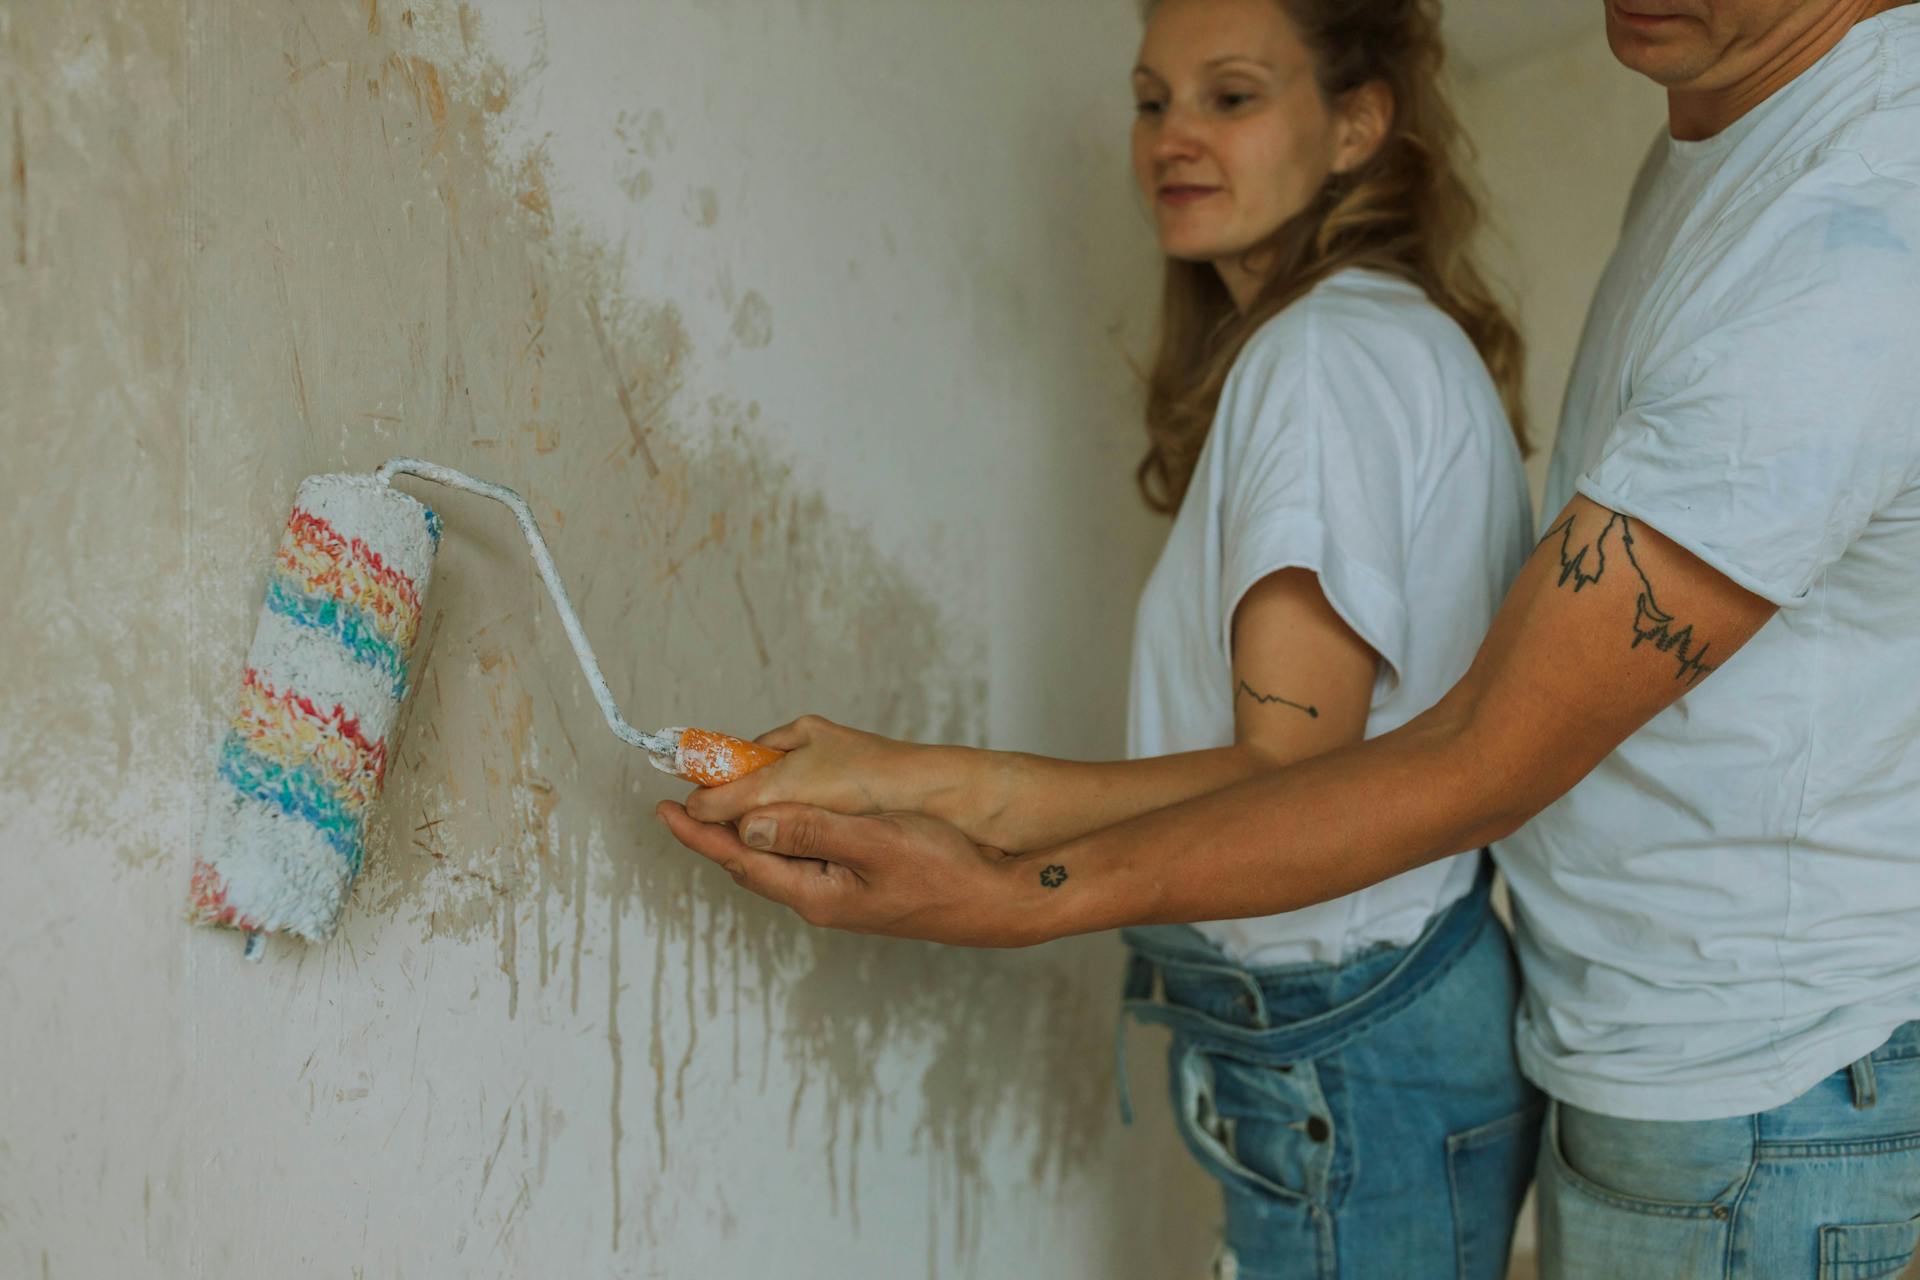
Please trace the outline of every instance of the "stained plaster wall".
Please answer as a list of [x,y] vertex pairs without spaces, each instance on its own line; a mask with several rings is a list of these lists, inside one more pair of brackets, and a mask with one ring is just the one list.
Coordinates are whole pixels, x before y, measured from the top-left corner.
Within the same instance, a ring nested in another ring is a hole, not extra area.
[[1665,121],[1665,94],[1655,85],[1619,65],[1610,52],[1597,8],[1589,32],[1538,53],[1496,67],[1462,82],[1458,101],[1463,122],[1479,153],[1478,172],[1487,192],[1491,227],[1485,242],[1495,268],[1510,289],[1529,346],[1525,399],[1535,451],[1527,470],[1538,508],[1562,398],[1590,298],[1614,246],[1634,175]]
[[0,7],[0,443],[5,449],[0,631],[0,897],[16,906],[0,955],[0,1275],[1180,1276],[1202,1257],[1211,1201],[1166,1126],[1153,1036],[1136,1036],[1132,1064],[1144,1121],[1129,1134],[1115,1124],[1110,1051],[1117,947],[1097,938],[1021,953],[971,953],[810,933],[669,844],[645,815],[672,788],[605,733],[503,511],[435,492],[449,529],[422,632],[427,655],[368,865],[338,939],[242,966],[232,936],[189,931],[178,918],[208,755],[253,624],[271,543],[300,477],[415,452],[511,483],[533,502],[631,718],[755,730],[806,708],[903,735],[1092,755],[1117,750],[1131,602],[1160,532],[1129,494],[1137,409],[1123,354],[1143,348],[1152,305],[1151,244],[1127,193],[1122,145],[1134,17],[1118,0],[655,0],[634,4],[38,0]]

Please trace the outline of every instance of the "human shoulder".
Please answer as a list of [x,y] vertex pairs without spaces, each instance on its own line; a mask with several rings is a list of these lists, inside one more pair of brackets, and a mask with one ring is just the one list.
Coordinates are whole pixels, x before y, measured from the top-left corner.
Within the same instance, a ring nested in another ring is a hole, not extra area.
[[1882,53],[1872,107],[1840,133],[1834,149],[1855,154],[1868,168],[1881,177],[1913,185],[1920,184],[1920,4],[1913,4],[1882,14],[1870,21],[1881,25],[1878,35]]
[[1497,392],[1476,349],[1461,327],[1412,282],[1378,271],[1350,269],[1328,278],[1251,334],[1227,382],[1215,427],[1229,460],[1240,450],[1283,438],[1303,442],[1329,433],[1351,452],[1411,457],[1432,457],[1503,419]]
[[[1250,337],[1237,362],[1235,372],[1290,372],[1306,378],[1322,377],[1350,361],[1401,364],[1424,352],[1429,358],[1464,358],[1478,364],[1470,342],[1455,322],[1410,281],[1380,271],[1352,268],[1333,274],[1268,321]],[[1416,369],[1424,362],[1414,359],[1408,370]]]
[[1832,114],[1804,103],[1803,118],[1813,144],[1800,156],[1792,157],[1778,168],[1793,174],[1787,190],[1850,183],[1861,168],[1882,179],[1908,186],[1920,184],[1920,6],[1910,4],[1869,19],[1855,34],[1863,41],[1853,56],[1870,69],[1863,81],[1833,86],[1838,101],[1832,104]]
[[1874,110],[1868,114],[1862,132],[1868,135],[1868,159],[1878,171],[1904,177],[1908,182],[1920,181],[1920,94],[1920,4],[1910,3],[1869,20],[1878,26],[1876,35],[1882,49],[1880,80]]
[[1817,313],[1842,330],[1853,320],[1895,325],[1907,333],[1920,323],[1920,164],[1907,176],[1885,172],[1837,151],[1726,228],[1726,240],[1699,253],[1703,293],[1725,317],[1779,310],[1779,319],[1799,318],[1801,327]]
[[1920,6],[1907,6],[1869,20],[1875,76],[1862,108],[1835,131],[1763,199],[1749,217],[1730,219],[1730,230],[1756,237],[1760,253],[1732,255],[1730,266],[1749,270],[1748,288],[1757,295],[1778,294],[1782,286],[1804,299],[1830,298],[1838,309],[1858,313],[1869,298],[1891,300],[1897,319],[1920,319],[1920,8]]

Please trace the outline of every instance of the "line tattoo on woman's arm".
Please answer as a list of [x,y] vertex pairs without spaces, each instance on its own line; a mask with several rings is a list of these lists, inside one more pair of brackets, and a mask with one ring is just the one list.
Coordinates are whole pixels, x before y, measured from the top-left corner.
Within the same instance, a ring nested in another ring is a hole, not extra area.
[[1559,534],[1559,576],[1556,586],[1570,585],[1576,594],[1587,584],[1600,581],[1608,568],[1608,541],[1612,536],[1640,582],[1630,648],[1649,643],[1678,662],[1676,677],[1690,687],[1718,668],[1704,660],[1711,643],[1695,641],[1692,624],[1675,627],[1676,618],[1658,605],[1651,583],[1635,555],[1631,521],[1625,516],[1614,512],[1596,538],[1575,542],[1575,516],[1569,516],[1542,539],[1543,543]]
[[1258,703],[1265,705],[1277,704],[1287,706],[1303,712],[1311,718],[1318,718],[1317,707],[1300,703],[1275,695],[1267,695],[1254,690],[1243,678],[1239,683],[1236,694],[1245,693]]

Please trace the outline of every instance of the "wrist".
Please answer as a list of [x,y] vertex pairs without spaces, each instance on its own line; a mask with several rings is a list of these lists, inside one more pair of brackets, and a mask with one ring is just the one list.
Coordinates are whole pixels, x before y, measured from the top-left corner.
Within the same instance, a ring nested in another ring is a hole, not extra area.
[[928,757],[920,776],[928,780],[915,808],[961,829],[977,842],[992,845],[997,844],[994,822],[1004,810],[1011,788],[1009,777],[1014,757],[1006,753],[963,747],[923,747]]
[[1051,941],[1082,931],[1073,927],[1074,891],[1082,887],[1071,883],[1071,874],[1056,860],[1050,860],[1051,850],[1009,857],[997,868],[1000,881],[993,910],[994,928],[1002,947],[1028,947]]
[[1018,940],[1007,945],[1030,945],[1070,936],[1098,932],[1154,920],[1153,880],[1129,874],[1116,849],[1099,847],[1098,837],[1084,837],[1044,849],[1009,857],[1001,866],[1005,876],[1002,917],[1018,935]]

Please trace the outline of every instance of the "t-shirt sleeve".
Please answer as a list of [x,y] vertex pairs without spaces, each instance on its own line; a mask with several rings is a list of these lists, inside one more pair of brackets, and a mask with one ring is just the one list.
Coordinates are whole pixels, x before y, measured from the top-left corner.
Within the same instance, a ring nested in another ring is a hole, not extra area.
[[1269,574],[1292,567],[1313,571],[1332,608],[1385,660],[1389,682],[1397,682],[1408,646],[1405,570],[1405,452],[1380,401],[1388,371],[1358,336],[1309,313],[1256,335],[1239,359],[1223,390],[1214,429],[1223,447],[1221,518],[1221,643],[1231,659],[1233,617],[1246,592]]
[[1576,490],[1603,506],[1644,521],[1747,589],[1785,608],[1803,600],[1822,571],[1841,557],[1877,513],[1913,482],[1920,414],[1920,218],[1908,216],[1901,227],[1881,208],[1834,205],[1784,231],[1743,237],[1771,245],[1764,255],[1729,253],[1716,270],[1712,319],[1637,380],[1594,465],[1576,482]]

